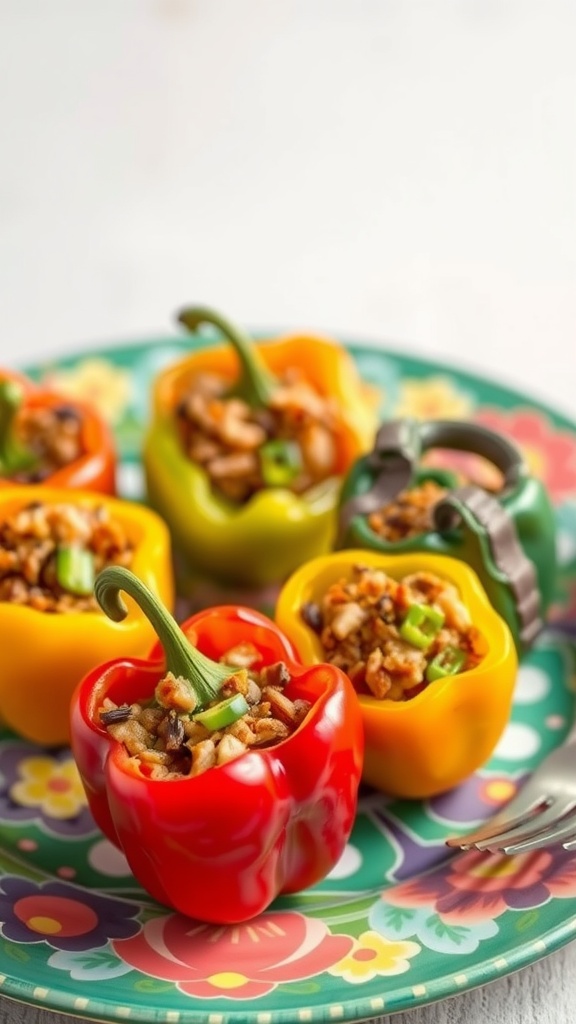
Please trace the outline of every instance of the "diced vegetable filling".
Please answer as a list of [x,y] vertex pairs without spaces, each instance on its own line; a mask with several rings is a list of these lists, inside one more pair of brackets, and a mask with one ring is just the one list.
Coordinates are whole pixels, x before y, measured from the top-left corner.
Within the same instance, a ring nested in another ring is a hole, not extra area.
[[114,738],[122,743],[143,774],[153,779],[166,780],[199,775],[211,768],[224,764],[252,748],[270,747],[287,738],[298,728],[310,709],[310,702],[300,698],[290,699],[284,691],[291,677],[283,661],[263,667],[259,652],[251,643],[245,642],[227,650],[220,662],[236,669],[225,682],[217,699],[199,709],[188,682],[169,673],[157,683],[153,701],[118,706],[107,697],[100,708],[100,720]]
[[176,412],[182,443],[189,459],[203,467],[216,491],[235,502],[243,503],[258,491],[267,487],[285,487],[299,494],[338,472],[338,453],[335,435],[337,411],[333,400],[322,395],[310,384],[298,369],[286,371],[266,408],[253,408],[241,398],[226,397],[227,382],[218,376],[206,373],[196,377],[191,388],[179,402]]
[[63,403],[63,405],[37,407],[24,405],[17,414],[14,426],[16,436],[31,455],[31,464],[10,474],[10,479],[19,483],[40,483],[60,469],[81,457],[84,452],[83,433],[83,419],[77,410]]
[[322,647],[323,660],[338,666],[346,672],[358,692],[379,698],[401,701],[412,698],[435,680],[471,669],[480,663],[485,651],[483,639],[474,625],[456,587],[448,581],[425,571],[404,576],[399,582],[381,570],[356,565],[350,579],[342,578],[330,586],[320,600],[306,603],[300,611],[307,625],[317,633]]
[[27,606],[47,613],[65,613],[97,610],[98,606],[93,595],[94,578],[99,571],[109,565],[130,566],[133,558],[133,546],[122,524],[114,520],[105,505],[47,504],[39,500],[31,503],[7,517],[0,525],[0,600]]
[[432,511],[436,503],[447,494],[447,490],[432,480],[426,480],[422,484],[407,489],[399,493],[395,499],[379,509],[369,514],[368,524],[372,530],[385,540],[393,543],[420,535],[434,529]]

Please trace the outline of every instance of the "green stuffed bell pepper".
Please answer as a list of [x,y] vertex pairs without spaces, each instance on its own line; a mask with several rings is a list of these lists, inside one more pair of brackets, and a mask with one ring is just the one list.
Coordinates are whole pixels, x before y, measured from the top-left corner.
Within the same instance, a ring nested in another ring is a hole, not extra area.
[[[556,570],[555,516],[543,484],[531,475],[518,449],[505,437],[474,422],[441,420],[425,422],[402,420],[385,423],[377,433],[373,450],[355,463],[345,480],[340,500],[338,548],[365,548],[386,553],[434,552],[453,556],[467,563],[476,571],[492,603],[510,627],[518,651],[527,649],[538,634],[553,596]],[[433,449],[446,449],[469,453],[486,459],[500,474],[500,486],[493,494],[471,482],[462,484],[456,472],[427,465],[422,457]]]
[[191,573],[197,573],[223,583],[255,588],[278,584],[303,561],[330,550],[336,537],[338,499],[343,477],[357,458],[372,446],[377,426],[378,392],[361,381],[350,353],[333,341],[309,335],[291,335],[256,345],[242,330],[207,308],[184,309],[178,319],[192,333],[205,323],[217,327],[228,343],[199,348],[158,374],[153,389],[153,417],[144,443],[143,460],[149,501],[169,525],[177,555]]

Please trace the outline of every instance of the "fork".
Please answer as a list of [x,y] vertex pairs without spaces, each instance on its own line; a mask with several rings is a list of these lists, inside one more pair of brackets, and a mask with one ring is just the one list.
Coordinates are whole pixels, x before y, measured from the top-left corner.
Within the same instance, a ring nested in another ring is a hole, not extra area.
[[474,831],[459,837],[452,837],[446,840],[446,845],[452,848],[493,852],[497,851],[511,855],[524,853],[558,844],[568,851],[576,850],[576,725],[564,743],[545,758],[536,770],[523,785],[517,795],[488,822]]

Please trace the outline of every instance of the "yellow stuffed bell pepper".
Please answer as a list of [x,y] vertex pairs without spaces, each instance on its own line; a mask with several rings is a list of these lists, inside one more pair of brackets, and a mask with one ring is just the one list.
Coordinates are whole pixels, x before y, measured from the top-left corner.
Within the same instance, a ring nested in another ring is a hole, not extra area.
[[149,502],[168,522],[176,549],[188,568],[225,583],[262,588],[281,581],[302,561],[330,550],[336,534],[336,510],[343,476],[358,457],[372,445],[377,425],[378,392],[361,381],[350,353],[333,341],[311,335],[290,335],[257,345],[240,329],[209,309],[191,308],[180,314],[179,320],[192,332],[205,323],[218,327],[228,343],[194,351],[159,374],[153,388],[153,417],[144,443],[143,458]]
[[451,557],[432,554],[387,555],[363,550],[345,550],[311,560],[291,576],[280,592],[275,615],[278,626],[289,637],[305,665],[332,660],[347,671],[357,690],[365,731],[364,782],[388,794],[408,798],[425,798],[449,789],[465,779],[488,759],[508,722],[517,671],[517,658],[510,630],[490,604],[477,576],[467,565]]
[[92,588],[95,575],[104,564],[126,564],[170,608],[174,598],[169,532],[162,520],[152,511],[134,503],[89,492],[29,486],[5,486],[0,494],[0,718],[9,728],[32,742],[47,746],[60,745],[69,740],[69,702],[75,686],[90,669],[115,657],[146,655],[154,642],[154,633],[146,617],[135,605],[125,623],[114,623],[93,603]]

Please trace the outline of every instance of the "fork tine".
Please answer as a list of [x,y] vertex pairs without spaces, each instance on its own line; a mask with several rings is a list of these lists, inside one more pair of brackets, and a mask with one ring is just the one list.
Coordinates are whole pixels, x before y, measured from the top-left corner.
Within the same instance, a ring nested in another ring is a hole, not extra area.
[[508,854],[517,854],[527,852],[558,843],[564,840],[569,841],[574,835],[576,824],[576,810],[573,809],[571,813],[556,821],[555,826],[539,831],[522,841],[507,843],[506,841],[498,847]]
[[479,850],[500,849],[509,843],[519,843],[541,833],[546,829],[556,825],[575,808],[574,800],[567,798],[561,802],[559,800],[551,801],[540,811],[535,812],[526,820],[515,827],[511,821],[506,823],[508,827],[501,828],[499,832],[484,840],[480,840],[474,843],[474,847]]
[[508,831],[526,824],[532,820],[540,808],[546,808],[548,803],[544,794],[527,803],[521,792],[495,816],[482,826],[477,829],[462,836],[452,837],[446,840],[446,845],[452,848],[469,849],[479,843],[487,841]]

